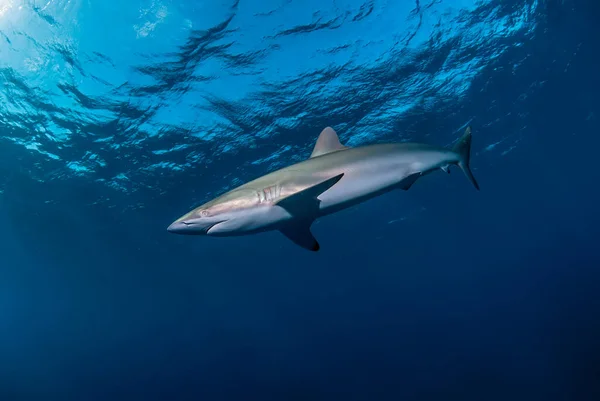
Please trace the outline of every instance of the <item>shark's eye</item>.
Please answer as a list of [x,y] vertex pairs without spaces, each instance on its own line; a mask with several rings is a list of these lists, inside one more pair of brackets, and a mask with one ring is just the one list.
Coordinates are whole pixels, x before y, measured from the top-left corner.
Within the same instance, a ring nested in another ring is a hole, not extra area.
[[207,217],[209,215],[208,211],[204,210],[201,211],[201,216],[203,217]]

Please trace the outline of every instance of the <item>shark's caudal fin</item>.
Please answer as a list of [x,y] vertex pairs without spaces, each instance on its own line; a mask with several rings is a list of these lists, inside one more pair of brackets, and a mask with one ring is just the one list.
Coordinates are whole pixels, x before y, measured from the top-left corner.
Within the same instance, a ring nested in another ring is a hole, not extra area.
[[463,135],[459,140],[453,147],[453,151],[459,155],[458,167],[460,167],[476,189],[479,190],[479,186],[470,168],[470,156],[472,136],[471,132],[471,128],[472,127],[468,126],[465,131]]
[[337,151],[347,149],[347,147],[341,144],[338,136],[335,130],[330,127],[326,127],[320,134],[317,140],[312,153],[310,157],[312,158]]

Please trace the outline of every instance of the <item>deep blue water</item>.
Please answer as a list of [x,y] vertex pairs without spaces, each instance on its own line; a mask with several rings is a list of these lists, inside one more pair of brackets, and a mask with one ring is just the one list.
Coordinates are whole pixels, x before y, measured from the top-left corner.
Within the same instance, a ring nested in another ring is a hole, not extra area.
[[[600,400],[600,200],[598,164],[600,103],[598,3],[591,0],[444,0],[228,1],[0,0],[0,400],[141,400],[145,401],[224,400]],[[347,145],[411,140],[445,146],[452,143],[468,123],[474,128],[472,167],[483,190],[476,192],[458,170],[449,176],[439,172],[422,179],[411,190],[394,192],[319,221],[312,228],[322,247],[320,253],[305,252],[275,232],[239,238],[180,237],[167,233],[166,226],[189,209],[238,184],[309,156],[320,129],[332,125]]]

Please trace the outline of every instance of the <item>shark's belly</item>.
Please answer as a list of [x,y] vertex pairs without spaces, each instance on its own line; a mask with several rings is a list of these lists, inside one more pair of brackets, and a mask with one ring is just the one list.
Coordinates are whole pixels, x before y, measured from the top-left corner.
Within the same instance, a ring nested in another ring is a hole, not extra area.
[[321,215],[330,214],[355,205],[385,193],[393,189],[411,173],[410,167],[405,164],[399,165],[393,162],[385,163],[378,162],[377,164],[365,162],[348,166],[341,171],[345,174],[340,181],[331,188],[323,193],[318,197],[320,201],[320,209]]

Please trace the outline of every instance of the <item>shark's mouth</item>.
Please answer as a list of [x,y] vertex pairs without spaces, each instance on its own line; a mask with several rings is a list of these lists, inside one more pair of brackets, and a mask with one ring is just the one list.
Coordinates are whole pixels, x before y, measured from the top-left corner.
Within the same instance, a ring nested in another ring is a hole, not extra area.
[[222,220],[224,221],[219,221],[213,224],[207,228],[206,233],[207,235],[211,235],[211,230],[212,230],[216,227],[222,223],[226,222],[228,220]]
[[227,220],[220,220],[212,222],[201,221],[197,219],[196,220],[184,221],[179,221],[178,223],[182,229],[172,230],[179,234],[190,235],[208,235],[210,230],[216,226],[226,221]]

